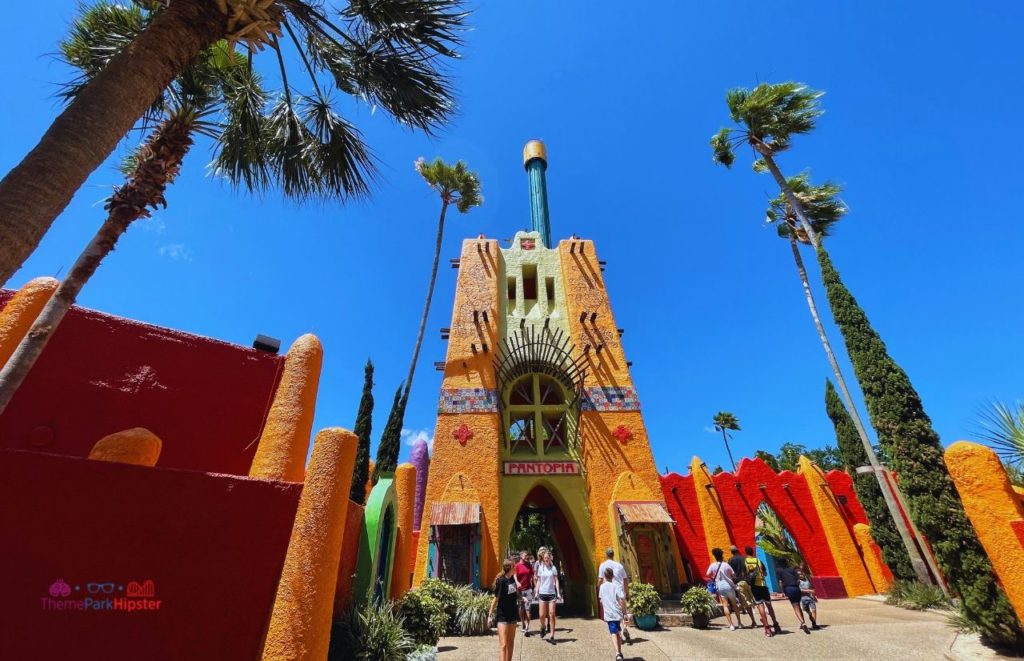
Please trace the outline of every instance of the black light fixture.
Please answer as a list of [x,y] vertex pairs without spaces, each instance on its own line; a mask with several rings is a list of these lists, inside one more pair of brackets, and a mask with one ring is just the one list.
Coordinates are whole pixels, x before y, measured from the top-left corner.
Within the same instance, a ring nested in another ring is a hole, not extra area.
[[252,344],[252,347],[256,350],[276,355],[280,352],[281,342],[279,339],[268,336],[262,334],[258,334]]

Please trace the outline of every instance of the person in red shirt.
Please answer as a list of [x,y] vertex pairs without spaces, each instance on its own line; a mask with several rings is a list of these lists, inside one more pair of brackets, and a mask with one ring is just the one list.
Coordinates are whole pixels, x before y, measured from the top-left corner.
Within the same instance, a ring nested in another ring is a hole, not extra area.
[[519,561],[515,566],[515,576],[519,592],[519,609],[520,623],[525,636],[528,634],[530,625],[530,605],[532,601],[532,588],[534,572],[532,566],[527,559],[527,551],[521,551],[519,555]]

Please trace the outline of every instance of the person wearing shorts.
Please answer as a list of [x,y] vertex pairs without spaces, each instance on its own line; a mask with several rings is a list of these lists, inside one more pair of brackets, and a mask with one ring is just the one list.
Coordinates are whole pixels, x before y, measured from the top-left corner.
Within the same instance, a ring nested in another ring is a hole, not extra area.
[[527,558],[527,551],[520,551],[518,563],[514,567],[520,600],[520,622],[524,636],[528,635],[530,624],[530,604],[532,600],[533,569]]
[[[710,565],[706,572],[706,580],[713,581],[730,630],[735,631],[737,627],[733,622],[731,611],[738,610],[736,592],[735,575],[730,565],[723,560],[723,551],[719,548],[713,548],[711,552],[716,561]],[[737,620],[739,615],[737,611]]]
[[810,619],[812,624],[811,629],[816,630],[820,628],[816,620],[816,609],[817,597],[809,579],[803,570],[798,570],[797,575],[799,580],[798,584],[801,592],[801,609],[807,614]]
[[[733,570],[736,578],[736,589],[737,601],[740,613],[746,613],[750,616],[751,620],[750,628],[755,628],[757,625],[754,614],[755,607],[752,593],[749,585],[745,579],[746,573],[744,558],[736,545],[730,547],[731,555],[727,562]],[[740,622],[740,615],[737,615],[737,621]]]
[[[613,580],[621,585],[628,602],[629,590],[629,577],[623,565],[614,560],[614,549],[610,548],[606,548],[606,560],[601,563],[598,570],[598,590],[605,581],[606,570],[610,568],[613,572]],[[624,613],[621,626],[621,635],[627,642],[631,644],[630,634],[626,625],[629,615]]]
[[626,595],[622,584],[615,580],[615,573],[613,568],[609,567],[604,570],[602,577],[603,581],[599,589],[599,595],[603,613],[603,617],[608,627],[612,646],[616,654],[615,659],[619,661],[623,661],[621,634],[626,602]]
[[515,630],[518,623],[519,597],[513,563],[511,559],[506,559],[503,564],[503,571],[496,576],[493,586],[495,595],[489,609],[489,621],[496,621],[499,641],[499,661],[511,661],[514,652]]
[[790,566],[789,562],[784,558],[780,557],[775,559],[776,567],[776,573],[785,595],[789,601],[794,612],[799,622],[800,629],[808,634],[810,633],[807,627],[800,605],[802,594],[799,584],[799,580],[796,569]]
[[[745,547],[746,556],[744,560],[747,573],[747,581],[750,585],[754,602],[757,607],[766,637],[771,637],[776,632],[781,632],[771,601],[771,596],[765,580],[766,572],[764,565],[756,556],[753,547]],[[771,617],[774,626],[769,628],[766,610]]]
[[540,555],[540,561],[535,568],[534,585],[539,601],[539,610],[542,627],[542,639],[547,631],[551,634],[547,639],[549,643],[555,644],[556,616],[556,602],[561,597],[558,575],[558,568],[553,564],[551,551],[544,550]]

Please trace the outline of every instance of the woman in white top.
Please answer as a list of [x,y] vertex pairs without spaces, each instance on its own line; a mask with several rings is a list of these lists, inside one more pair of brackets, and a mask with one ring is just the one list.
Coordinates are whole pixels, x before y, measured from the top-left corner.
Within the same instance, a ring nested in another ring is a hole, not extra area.
[[551,551],[543,550],[540,555],[540,561],[535,568],[534,585],[539,601],[539,613],[542,630],[542,639],[546,631],[551,632],[547,642],[554,643],[556,620],[556,600],[561,598],[557,567],[553,564]]
[[[719,600],[723,607],[724,613],[731,630],[735,631],[737,627],[733,623],[730,606],[739,613],[737,602],[735,577],[735,573],[729,564],[723,561],[724,552],[719,548],[712,548],[712,554],[716,560],[707,568],[706,579],[710,581],[714,581]],[[740,622],[740,627],[744,626]]]

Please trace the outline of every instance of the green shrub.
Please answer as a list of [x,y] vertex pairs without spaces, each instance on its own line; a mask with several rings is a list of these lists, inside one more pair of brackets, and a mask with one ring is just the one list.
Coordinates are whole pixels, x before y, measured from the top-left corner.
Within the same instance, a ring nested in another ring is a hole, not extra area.
[[421,584],[418,589],[438,601],[441,605],[447,617],[445,630],[449,635],[457,635],[459,631],[458,618],[459,600],[473,593],[469,586],[457,586],[439,578],[427,578]]
[[709,618],[715,615],[716,611],[716,603],[714,598],[705,587],[691,587],[688,591],[683,594],[680,600],[680,607],[683,612],[692,615],[704,615]]
[[404,620],[391,603],[379,605],[368,605],[359,614],[361,628],[360,645],[356,658],[377,661],[405,661],[406,655],[413,651],[415,645],[411,637],[403,628]]
[[635,616],[642,616],[653,615],[657,613],[661,603],[661,599],[660,595],[652,585],[638,582],[636,583],[631,583],[629,587],[629,596],[627,605],[630,612]]
[[407,592],[399,604],[398,609],[404,621],[404,628],[414,642],[419,645],[427,645],[434,646],[444,634],[447,621],[447,616],[440,602],[421,589],[415,589]]
[[406,661],[436,661],[438,658],[433,646],[427,645],[421,645],[406,656]]
[[951,605],[939,587],[913,581],[902,581],[896,580],[886,598],[886,603],[912,610],[949,609]]
[[489,633],[488,618],[492,596],[486,593],[480,594],[471,593],[462,596],[459,603],[457,618],[459,633],[466,636],[485,635]]

